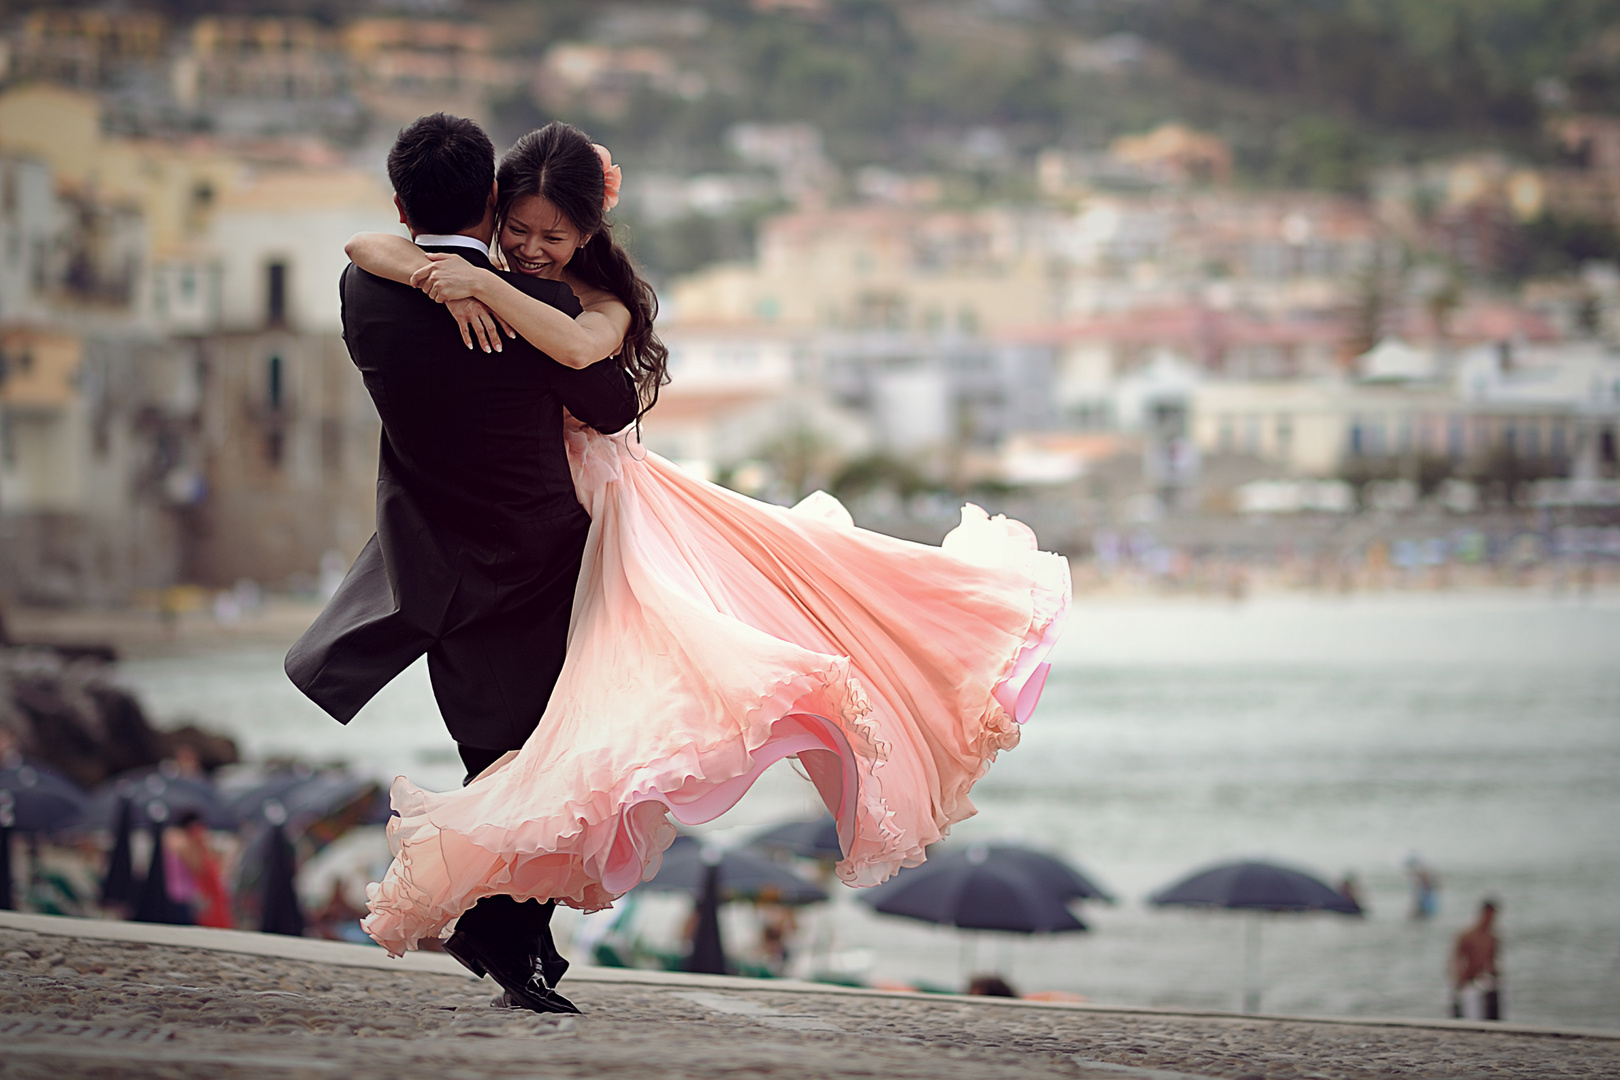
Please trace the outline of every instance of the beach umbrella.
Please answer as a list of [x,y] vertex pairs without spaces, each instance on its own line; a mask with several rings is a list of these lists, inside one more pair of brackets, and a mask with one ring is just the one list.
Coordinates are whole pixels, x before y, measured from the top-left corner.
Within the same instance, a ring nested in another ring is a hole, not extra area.
[[44,766],[24,763],[0,767],[0,790],[11,795],[16,831],[32,833],[52,832],[78,824],[89,800],[83,790],[60,774]]
[[835,820],[829,813],[816,820],[807,822],[790,822],[765,829],[750,840],[750,846],[771,850],[785,851],[800,857],[835,861],[844,857]]
[[[225,805],[234,818],[244,824],[267,826],[270,809],[282,816],[284,832],[306,850],[320,850],[359,825],[386,823],[389,811],[386,795],[376,782],[339,769],[311,770],[307,766],[266,775],[228,798]],[[268,833],[263,831],[250,854],[263,862],[262,840]]]
[[719,921],[719,911],[721,904],[722,854],[719,849],[705,846],[700,853],[703,885],[697,899],[692,942],[684,967],[687,972],[725,975],[728,971]]
[[[1011,868],[1034,879],[1040,886],[1067,901],[1094,900],[1112,904],[1115,898],[1077,869],[1064,861],[1043,852],[1013,844],[983,844],[983,865]],[[940,850],[937,854],[938,861],[961,860],[973,865],[978,858],[975,847]],[[930,862],[936,861],[936,854],[930,853]]]
[[289,791],[281,799],[290,822],[305,821],[312,823],[322,820],[350,808],[357,801],[376,792],[376,782],[344,772],[333,771],[317,774]]
[[[828,900],[827,892],[800,878],[789,869],[757,853],[741,848],[727,848],[719,851],[720,902],[768,898],[777,903],[792,905],[808,904]],[[695,837],[680,835],[663,855],[662,864],[657,874],[639,887],[652,891],[679,891],[700,898],[707,884],[707,867],[702,858],[703,846]]]
[[209,829],[234,830],[239,823],[212,782],[205,778],[168,774],[161,767],[127,773],[109,781],[100,788],[85,810],[81,824],[90,828],[110,828],[114,826],[121,799],[128,799],[133,807],[133,823],[136,828],[154,823],[151,813],[161,808],[165,821],[172,821],[188,811],[195,812]]
[[128,797],[119,801],[114,830],[114,844],[101,888],[101,903],[105,906],[114,906],[127,910],[132,909],[139,895],[139,887],[134,874],[132,850],[133,832],[133,812]]
[[1244,1012],[1258,1012],[1261,992],[1258,985],[1261,913],[1296,913],[1323,911],[1359,916],[1363,912],[1356,902],[1306,871],[1254,859],[1219,864],[1200,870],[1151,894],[1148,901],[1155,906],[1177,906],[1245,911],[1251,914],[1245,924],[1243,984]]
[[164,924],[187,924],[190,920],[186,918],[182,908],[169,895],[167,867],[163,841],[167,817],[160,804],[148,810],[152,852],[147,874],[139,892],[133,916],[134,921]]
[[922,865],[902,870],[890,881],[862,893],[860,898],[879,912],[972,930],[990,930],[1028,934],[1084,931],[1087,927],[1067,908],[1071,901],[1110,897],[1076,870],[1045,854],[1003,843],[934,851]]
[[0,910],[15,910],[14,892],[12,870],[12,835],[15,817],[11,793],[0,788]]
[[1360,907],[1331,886],[1306,872],[1282,865],[1259,861],[1238,861],[1208,867],[1152,894],[1149,901],[1158,907],[1170,905],[1278,912],[1330,911],[1351,915],[1362,915]]
[[261,932],[301,937],[306,926],[295,885],[296,855],[284,829],[285,812],[273,803],[267,810],[270,821],[264,873],[262,885]]
[[225,809],[239,822],[258,820],[264,823],[263,812],[264,805],[271,801],[281,802],[288,792],[312,779],[315,775],[314,771],[305,765],[291,769],[272,772],[251,783],[247,788],[225,796]]

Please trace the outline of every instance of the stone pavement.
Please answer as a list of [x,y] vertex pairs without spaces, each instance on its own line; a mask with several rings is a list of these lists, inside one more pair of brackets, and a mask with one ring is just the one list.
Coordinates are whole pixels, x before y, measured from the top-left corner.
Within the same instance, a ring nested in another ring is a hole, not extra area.
[[1512,1025],[1249,1017],[846,990],[807,984],[588,969],[570,975],[564,988],[585,1011],[583,1017],[552,1017],[490,1008],[493,984],[473,979],[444,955],[419,953],[397,962],[368,947],[222,931],[62,919],[0,912],[0,1077],[48,1080],[129,1077],[193,1080],[440,1077],[455,1080],[603,1077],[937,1078],[1062,1077],[1090,1080],[1195,1080],[1199,1078],[1591,1078],[1620,1076],[1620,1033],[1560,1031]]

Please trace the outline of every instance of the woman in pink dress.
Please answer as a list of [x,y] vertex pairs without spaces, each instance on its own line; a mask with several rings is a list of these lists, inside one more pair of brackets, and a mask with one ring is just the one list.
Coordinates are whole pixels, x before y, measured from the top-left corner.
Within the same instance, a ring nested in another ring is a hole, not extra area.
[[[974,810],[967,793],[1000,751],[1012,748],[1037,699],[1070,598],[1068,563],[1039,549],[1028,527],[970,505],[938,549],[858,529],[836,499],[818,491],[792,509],[766,504],[692,477],[641,446],[634,428],[610,437],[570,424],[567,442],[578,498],[593,518],[570,624],[567,659],[540,724],[522,749],[502,757],[465,788],[436,794],[396,780],[390,836],[395,858],[383,881],[370,886],[366,932],[395,955],[442,931],[484,895],[553,899],[586,911],[600,909],[656,872],[676,827],[710,821],[732,806],[768,766],[796,756],[836,820],[844,854],[837,871],[849,885],[868,886],[924,859],[926,848]],[[620,174],[606,151],[566,124],[552,124],[520,139],[500,164],[497,246],[512,270],[564,281],[578,294],[585,311],[573,320],[454,255],[427,254],[401,237],[367,233],[350,242],[349,254],[365,270],[418,286],[455,313],[470,347],[499,349],[499,333],[520,334],[559,362],[578,368],[615,357],[641,379],[644,403],[657,395],[641,361],[659,346],[650,326],[651,291],[613,240],[605,215],[617,202]]]

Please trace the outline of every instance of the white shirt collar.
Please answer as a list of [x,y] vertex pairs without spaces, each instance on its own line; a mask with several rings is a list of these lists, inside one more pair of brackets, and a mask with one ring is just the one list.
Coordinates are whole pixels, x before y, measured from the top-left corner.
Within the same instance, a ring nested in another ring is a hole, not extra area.
[[488,252],[488,245],[479,241],[473,237],[461,234],[417,234],[413,241],[420,247],[466,247],[471,248],[487,256]]

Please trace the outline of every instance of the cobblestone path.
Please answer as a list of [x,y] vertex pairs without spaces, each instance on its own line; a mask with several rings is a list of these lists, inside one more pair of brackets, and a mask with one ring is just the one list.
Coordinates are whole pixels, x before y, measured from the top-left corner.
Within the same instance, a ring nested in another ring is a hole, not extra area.
[[657,983],[571,977],[564,988],[586,1012],[582,1017],[550,1017],[490,1008],[493,984],[460,975],[348,966],[203,949],[0,929],[0,1077],[39,1080],[132,1077],[184,1080],[434,1078],[830,1078],[1109,1078],[1113,1080],[1445,1078],[1620,1078],[1620,1038],[1445,1027],[1398,1026],[1100,1010],[908,995],[814,992],[696,977]]

